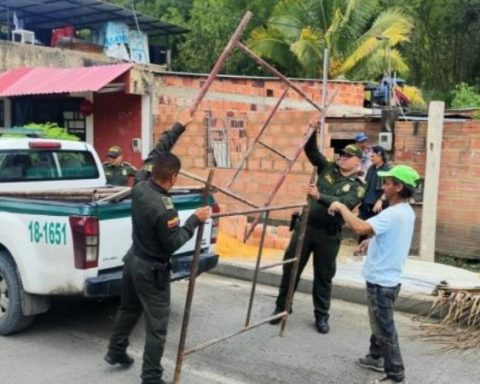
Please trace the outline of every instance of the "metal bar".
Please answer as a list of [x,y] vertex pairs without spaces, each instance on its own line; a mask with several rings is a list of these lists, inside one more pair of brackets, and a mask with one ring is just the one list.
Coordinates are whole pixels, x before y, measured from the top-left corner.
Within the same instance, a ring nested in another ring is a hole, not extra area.
[[[284,170],[279,179],[276,186],[264,205],[264,206],[268,206],[283,183],[286,177],[290,171],[305,145],[310,137],[318,128],[318,126],[312,127],[310,123],[307,132],[301,145],[297,150],[292,160],[288,164],[286,169]],[[245,236],[245,240],[249,238],[255,227],[259,221],[259,216],[257,215],[254,219],[252,225],[249,229]],[[332,95],[328,101],[327,105],[322,114],[326,113],[326,110],[333,101],[337,94],[337,89]]]
[[113,201],[118,201],[131,195],[131,189],[132,188],[128,187],[122,190],[104,198],[98,201],[104,202]]
[[[211,184],[212,187],[228,196],[229,196],[237,200],[242,202],[247,205],[254,208],[258,208],[258,205],[232,192],[227,189],[218,186],[213,184]],[[205,180],[197,176],[186,171],[185,171],[180,170],[180,174],[191,179],[205,184],[206,182]]]
[[264,270],[283,265],[292,263],[296,261],[297,259],[295,258],[291,258],[293,259],[288,259],[281,262],[273,263],[264,265],[260,267],[259,266],[259,270]]
[[275,68],[259,57],[248,48],[244,45],[242,43],[238,42],[236,46],[242,50],[256,62],[265,69],[269,71],[281,79],[285,82],[294,90],[304,98],[309,103],[316,109],[321,113],[324,107],[319,107],[316,103],[297,86],[290,80]]
[[[265,202],[264,206],[268,207],[277,192],[280,188],[287,176],[293,166],[294,163],[299,156],[309,138],[314,134],[317,128],[313,127],[309,124],[307,132],[302,141],[302,145],[298,147],[292,161],[288,163],[286,169],[283,171],[272,192]],[[259,221],[259,215],[257,215],[251,225],[245,236],[245,241],[249,238],[255,227]]]
[[285,205],[275,206],[271,206],[254,209],[234,211],[221,213],[215,213],[211,215],[212,219],[223,217],[231,216],[244,215],[255,213],[260,213],[269,211],[284,210],[304,207],[308,204],[304,203],[299,204]]
[[281,152],[277,150],[269,145],[261,141],[258,141],[258,145],[259,144],[265,148],[273,152],[282,158],[290,162],[291,162],[291,159],[289,158]]
[[329,56],[329,51],[327,47],[324,51],[323,73],[322,88],[322,104],[324,108],[321,115],[320,130],[320,148],[323,152],[324,148],[324,128],[326,121],[326,110],[327,106],[326,106],[328,91],[328,72],[329,64],[328,66]]
[[288,93],[289,87],[287,87],[284,91],[272,110],[271,110],[267,119],[263,125],[261,129],[253,141],[251,145],[246,153],[243,157],[241,161],[234,174],[228,183],[226,188],[230,188],[232,184],[233,184],[244,165],[246,161],[250,156],[253,152],[255,148],[257,143],[271,121],[274,115],[279,107],[281,103]]
[[[305,208],[302,213],[302,217],[300,226],[299,231],[299,235],[296,248],[295,255],[296,262],[293,264],[291,278],[288,291],[285,310],[288,314],[282,319],[280,332],[280,336],[283,336],[286,325],[291,308],[293,299],[293,295],[295,290],[295,286],[296,276],[298,272],[298,268],[307,226],[308,218],[310,211],[310,203]],[[317,174],[317,169],[318,168],[314,167],[309,184],[313,183]],[[307,194],[307,200],[311,198]]]
[[259,322],[243,328],[241,330],[225,336],[221,337],[199,344],[184,352],[184,357],[190,354],[204,349],[210,346],[226,340],[250,330],[258,327],[271,321],[276,319],[281,318],[287,315],[285,311],[265,319]]
[[[185,306],[178,350],[174,378],[174,383],[179,383],[181,372],[187,335],[191,309],[195,289],[196,277],[198,272],[199,260],[204,229],[204,223],[202,222],[198,228],[195,245],[195,249],[192,262],[191,271]],[[203,194],[203,206],[207,205],[210,191],[211,183],[214,174],[214,170],[210,169],[206,185]]]
[[248,327],[250,323],[251,315],[256,288],[257,283],[258,279],[259,270],[263,249],[266,233],[269,214],[269,211],[267,211],[264,216],[264,222],[257,256],[254,274],[252,284],[248,307],[246,319],[245,323],[245,327]]
[[199,105],[205,96],[208,90],[213,82],[217,76],[220,70],[235,47],[238,43],[243,33],[246,28],[248,23],[253,15],[253,12],[247,11],[243,17],[237,28],[231,37],[227,45],[215,64],[207,79],[203,85],[192,106],[190,109],[190,113],[193,114],[197,109]]

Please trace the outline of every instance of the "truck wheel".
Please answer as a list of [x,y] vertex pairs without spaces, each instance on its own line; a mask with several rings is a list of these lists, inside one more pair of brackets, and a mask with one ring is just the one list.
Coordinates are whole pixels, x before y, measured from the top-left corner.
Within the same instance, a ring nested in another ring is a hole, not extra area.
[[21,295],[22,289],[22,285],[16,270],[16,266],[8,253],[4,251],[0,251],[0,335],[8,335],[19,331],[27,327],[33,322],[34,316],[24,316],[22,312]]

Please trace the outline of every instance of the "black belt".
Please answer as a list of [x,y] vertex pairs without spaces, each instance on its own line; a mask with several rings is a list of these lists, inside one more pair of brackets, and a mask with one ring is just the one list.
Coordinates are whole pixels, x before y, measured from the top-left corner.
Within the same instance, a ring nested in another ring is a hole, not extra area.
[[170,261],[168,260],[157,258],[139,253],[135,253],[135,256],[147,262],[154,263],[158,263],[170,266]]

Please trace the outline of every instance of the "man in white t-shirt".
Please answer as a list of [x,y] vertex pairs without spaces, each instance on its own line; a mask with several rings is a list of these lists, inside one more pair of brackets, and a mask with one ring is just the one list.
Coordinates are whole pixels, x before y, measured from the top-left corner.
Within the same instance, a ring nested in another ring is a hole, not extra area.
[[341,214],[346,223],[359,235],[372,236],[360,244],[360,251],[368,250],[362,273],[366,280],[369,317],[372,334],[370,340],[370,347],[367,355],[356,362],[359,366],[386,373],[386,377],[370,383],[405,383],[405,370],[399,346],[398,337],[394,322],[394,303],[400,291],[400,277],[405,265],[409,252],[413,235],[415,215],[413,210],[408,202],[412,195],[420,177],[414,169],[405,165],[397,165],[388,171],[378,172],[378,176],[384,179],[383,190],[390,206],[373,217],[365,221],[357,217],[343,204],[336,202],[332,203],[329,208],[329,214]]

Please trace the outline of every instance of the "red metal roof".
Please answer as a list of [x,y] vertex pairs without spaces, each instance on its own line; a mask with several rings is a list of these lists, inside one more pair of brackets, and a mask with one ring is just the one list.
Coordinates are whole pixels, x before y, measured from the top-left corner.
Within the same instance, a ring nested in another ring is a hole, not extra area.
[[29,95],[86,92],[96,92],[129,70],[134,65],[130,64],[115,64],[109,65],[74,68],[49,68],[45,67],[19,68],[8,71],[0,74],[0,97],[8,97]]

